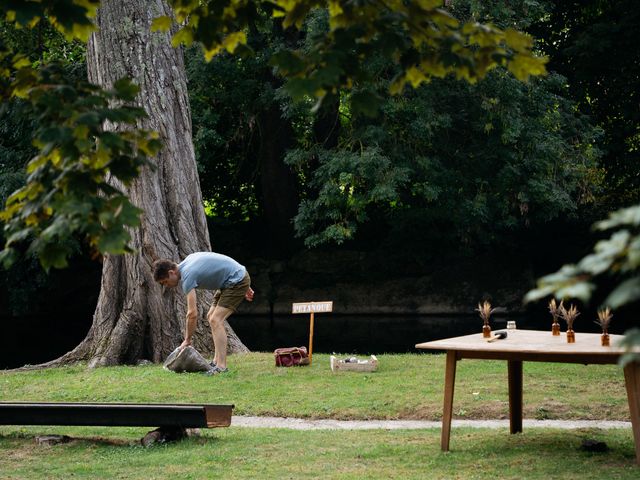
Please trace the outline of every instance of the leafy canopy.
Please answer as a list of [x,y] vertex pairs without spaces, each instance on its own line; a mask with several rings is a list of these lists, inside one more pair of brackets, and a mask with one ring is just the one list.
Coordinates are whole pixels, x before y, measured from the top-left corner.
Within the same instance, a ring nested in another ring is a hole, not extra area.
[[[174,45],[199,41],[208,60],[222,51],[246,53],[247,36],[245,30],[248,19],[256,17],[258,5],[282,21],[282,28],[304,29],[307,18],[315,9],[327,9],[329,13],[329,33],[318,37],[312,49],[282,49],[272,57],[272,63],[287,80],[287,88],[294,98],[315,97],[321,102],[329,92],[335,94],[340,90],[372,80],[363,62],[375,53],[391,60],[400,68],[389,88],[390,93],[397,94],[408,84],[415,88],[432,77],[442,77],[451,74],[474,83],[496,66],[503,65],[520,80],[545,73],[545,59],[532,54],[533,42],[530,37],[511,28],[502,30],[490,25],[473,22],[461,23],[442,7],[442,0],[403,1],[399,0],[362,0],[358,1],[318,0],[274,0],[266,2],[243,0],[229,0],[222,2],[200,2],[196,0],[176,0],[172,2],[178,23],[185,23],[173,37]],[[365,89],[352,99],[354,105],[373,115],[380,99],[371,89]],[[154,20],[154,28],[168,30],[173,22],[168,16]]]
[[40,124],[32,141],[38,150],[37,155],[28,163],[26,185],[10,195],[0,219],[5,221],[6,244],[0,259],[6,262],[12,260],[25,243],[29,244],[28,249],[39,257],[44,267],[64,267],[72,247],[65,239],[74,234],[82,234],[93,249],[100,252],[125,253],[130,237],[125,227],[137,226],[140,211],[130,203],[124,192],[106,181],[109,175],[125,185],[136,177],[142,167],[150,164],[148,158],[156,153],[160,147],[156,133],[132,129],[118,133],[104,131],[102,127],[105,122],[132,125],[145,114],[141,108],[125,105],[109,107],[114,101],[131,102],[139,89],[126,79],[116,82],[111,90],[102,90],[84,81],[70,86],[64,77],[62,68],[53,64],[37,71],[29,71],[35,76],[22,81],[33,83],[26,96]]
[[[4,101],[16,97],[24,98],[39,115],[33,141],[39,151],[29,164],[27,185],[10,197],[0,218],[5,222],[5,247],[0,256],[7,263],[25,248],[37,254],[43,266],[65,266],[69,252],[64,239],[74,236],[85,237],[99,253],[122,253],[128,251],[129,236],[125,228],[137,225],[139,212],[126,196],[124,189],[161,147],[153,134],[135,127],[145,113],[134,106],[137,90],[129,80],[122,80],[106,91],[82,82],[68,83],[54,66],[36,68],[22,52],[11,49],[0,38],[0,97]],[[395,0],[321,1],[273,0],[269,2],[242,0],[209,1],[191,0],[170,0],[176,19],[162,17],[153,21],[153,29],[168,30],[176,20],[179,26],[173,37],[174,45],[200,43],[207,59],[223,51],[240,54],[248,54],[246,27],[260,6],[281,22],[282,27],[302,29],[308,14],[318,8],[329,9],[329,33],[317,37],[315,47],[306,51],[282,49],[272,57],[273,65],[288,79],[287,88],[296,98],[315,97],[319,104],[327,94],[362,84],[370,77],[362,63],[374,53],[390,60],[399,70],[388,90],[397,94],[408,84],[415,87],[432,78],[451,74],[474,83],[497,65],[503,65],[520,80],[545,73],[545,59],[534,56],[532,38],[511,29],[502,30],[473,22],[461,24],[434,0],[400,1]],[[17,28],[32,28],[46,19],[68,39],[86,40],[93,28],[92,20],[99,6],[99,0],[46,0],[36,1],[0,0],[0,16]],[[352,107],[375,113],[379,95],[365,87],[351,95]],[[127,127],[114,132],[103,132],[105,122]],[[120,189],[106,181],[111,174],[124,186]]]

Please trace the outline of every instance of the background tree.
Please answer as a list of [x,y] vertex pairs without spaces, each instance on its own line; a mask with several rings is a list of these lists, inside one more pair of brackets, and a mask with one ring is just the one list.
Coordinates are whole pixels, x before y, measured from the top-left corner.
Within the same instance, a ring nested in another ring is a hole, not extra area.
[[[122,77],[136,78],[141,90],[135,99],[147,113],[134,126],[143,131],[151,129],[160,133],[164,147],[155,157],[154,168],[149,168],[130,182],[111,174],[110,186],[118,191],[126,191],[130,202],[146,210],[138,227],[130,231],[131,241],[138,248],[127,256],[105,255],[101,290],[92,326],[85,340],[72,351],[50,364],[86,360],[92,366],[126,363],[142,358],[161,361],[182,339],[181,319],[186,310],[183,298],[171,292],[162,292],[151,276],[151,262],[158,258],[180,259],[192,252],[210,249],[191,141],[191,122],[181,50],[173,48],[167,33],[150,33],[150,23],[156,16],[170,12],[165,2],[136,2],[104,1],[96,18],[98,29],[89,42],[87,61],[90,81],[108,90],[121,84]],[[211,352],[211,344],[205,317],[212,298],[212,292],[205,292],[199,296],[200,321],[206,325],[198,331],[195,346],[203,352]],[[106,117],[105,131],[123,130],[116,116]],[[230,349],[238,351],[247,349],[230,330]]]
[[280,93],[283,81],[273,73],[273,68],[269,63],[270,56],[287,41],[285,34],[266,14],[262,13],[249,24],[248,43],[255,54],[244,58],[223,53],[211,62],[205,62],[199,49],[191,48],[187,57],[187,70],[194,125],[194,142],[203,192],[212,215],[234,222],[259,219],[260,240],[265,246],[264,253],[283,255],[290,249],[293,230],[291,219],[295,215],[298,204],[298,183],[293,170],[283,162],[287,149],[295,142],[293,119],[284,114],[282,105],[287,102]]
[[[96,20],[97,30],[89,40],[87,60],[89,81],[108,89],[121,77],[133,78],[141,88],[137,100],[149,117],[137,127],[160,132],[163,147],[155,157],[155,168],[145,170],[127,189],[130,200],[145,212],[137,229],[132,234],[136,252],[126,256],[105,255],[101,290],[93,325],[85,341],[69,354],[85,359],[87,350],[92,363],[99,365],[128,362],[142,357],[160,361],[179,344],[182,337],[181,319],[187,311],[184,299],[173,291],[164,291],[152,280],[151,261],[160,258],[181,259],[193,252],[211,250],[198,179],[192,143],[191,121],[182,51],[172,47],[167,33],[152,33],[149,28],[154,17],[171,13],[165,1],[137,2],[106,0],[101,3]],[[205,291],[198,294],[199,328],[193,345],[204,354],[212,351],[206,313],[212,301],[212,292]],[[227,324],[229,349],[234,352],[247,350]]]
[[[390,231],[388,238],[398,241],[388,249],[393,252],[414,252],[427,244],[430,251],[445,252],[481,246],[503,249],[508,242],[520,242],[559,219],[576,219],[585,215],[587,206],[596,203],[601,188],[602,174],[597,164],[599,149],[594,146],[601,134],[572,103],[566,78],[555,74],[523,84],[498,67],[484,79],[472,84],[448,76],[385,99],[378,117],[370,120],[352,107],[350,92],[344,90],[340,103],[341,120],[337,144],[328,149],[312,141],[313,134],[299,135],[298,149],[289,153],[289,160],[307,181],[302,188],[305,196],[296,219],[296,229],[309,245],[344,241],[355,237],[358,227],[369,218],[381,225],[377,232]],[[497,23],[502,29],[527,27],[545,13],[543,8],[533,8],[526,2],[449,2],[460,22],[473,20]],[[382,56],[371,56],[364,64],[372,81],[365,87],[381,97],[397,77],[397,67]],[[318,30],[329,28],[316,21],[313,27]],[[307,35],[318,36],[308,26]]]
[[636,2],[632,0],[579,0],[570,2],[562,1],[552,1],[547,14],[532,25],[529,31],[538,38],[540,47],[550,58],[550,69],[564,75],[571,86],[571,94],[576,100],[581,111],[591,117],[604,133],[598,144],[603,153],[602,163],[606,174],[605,190],[600,202],[603,207],[603,212],[637,203],[640,199],[640,148],[639,139],[640,109],[638,105],[638,80],[640,76],[640,50],[637,45],[637,32],[640,27],[640,11]]

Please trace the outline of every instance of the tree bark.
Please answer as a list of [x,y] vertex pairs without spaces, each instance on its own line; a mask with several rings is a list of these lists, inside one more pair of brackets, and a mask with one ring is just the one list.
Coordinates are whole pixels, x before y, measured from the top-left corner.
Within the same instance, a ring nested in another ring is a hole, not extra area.
[[[160,363],[183,340],[186,299],[179,289],[164,289],[153,280],[151,268],[154,259],[165,258],[178,262],[190,253],[211,250],[192,142],[192,130],[182,50],[171,47],[169,32],[150,32],[150,24],[154,17],[173,14],[164,0],[103,0],[96,19],[97,30],[90,39],[87,52],[88,77],[91,82],[107,88],[122,77],[130,77],[142,88],[137,100],[149,116],[137,126],[159,132],[164,147],[155,159],[156,169],[145,169],[126,191],[134,204],[144,210],[140,227],[131,231],[134,253],[121,256],[105,256],[104,260],[100,294],[92,325],[84,341],[72,351],[50,364],[87,360],[91,367],[131,363],[144,358]],[[204,356],[213,354],[213,344],[206,316],[214,292],[198,290],[198,327],[192,343]],[[227,324],[229,338],[229,352],[248,351]],[[117,129],[112,125],[105,125],[109,129]]]

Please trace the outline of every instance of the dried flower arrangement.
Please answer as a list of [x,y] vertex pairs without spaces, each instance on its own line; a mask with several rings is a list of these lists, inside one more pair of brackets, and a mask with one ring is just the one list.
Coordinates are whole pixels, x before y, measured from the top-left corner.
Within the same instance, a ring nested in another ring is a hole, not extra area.
[[485,300],[482,304],[480,303],[478,304],[478,308],[475,310],[479,312],[479,316],[482,318],[485,323],[489,321],[490,317],[490,315],[494,312],[495,308],[492,308],[490,302],[486,301]]
[[598,319],[595,323],[599,324],[603,330],[605,334],[607,331],[613,316],[609,307],[604,308],[606,309],[601,309],[597,311]]
[[478,311],[480,316],[484,323],[483,328],[483,337],[488,338],[491,334],[491,330],[489,324],[490,317],[492,313],[493,313],[495,309],[491,307],[491,302],[485,301],[482,303],[478,303],[478,308],[475,310]]
[[558,306],[555,299],[551,299],[548,307],[551,314],[553,318],[552,329],[552,334],[555,336],[560,335],[560,325],[558,319],[561,315],[561,313],[564,308],[562,300]]
[[573,324],[577,316],[580,315],[575,305],[572,305],[568,310],[562,305],[558,308],[563,319],[566,321],[568,330],[573,330]]
[[568,310],[563,306],[559,308],[561,315],[567,324],[567,343],[575,343],[575,333],[573,329],[573,325],[576,318],[580,313],[578,311],[576,306],[572,305]]
[[608,330],[610,324],[613,316],[609,307],[604,308],[597,311],[598,319],[595,323],[599,324],[602,328],[601,343],[602,346],[610,346],[610,340]]

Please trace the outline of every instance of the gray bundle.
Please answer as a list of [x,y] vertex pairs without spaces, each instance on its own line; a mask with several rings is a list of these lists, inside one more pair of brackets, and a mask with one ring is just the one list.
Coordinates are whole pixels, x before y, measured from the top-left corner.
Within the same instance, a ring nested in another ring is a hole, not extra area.
[[184,348],[179,347],[169,354],[163,365],[165,369],[173,371],[177,373],[188,372],[207,372],[213,369],[213,366],[192,346],[188,346]]

